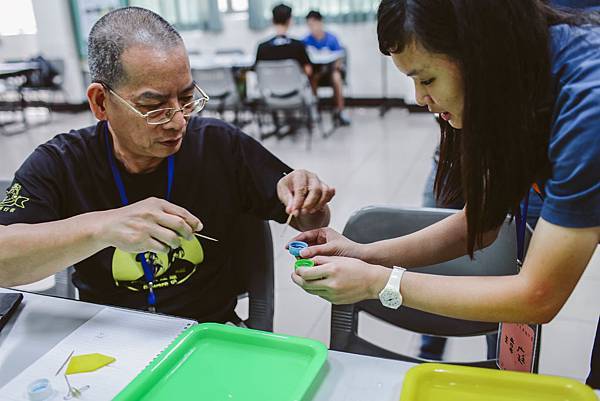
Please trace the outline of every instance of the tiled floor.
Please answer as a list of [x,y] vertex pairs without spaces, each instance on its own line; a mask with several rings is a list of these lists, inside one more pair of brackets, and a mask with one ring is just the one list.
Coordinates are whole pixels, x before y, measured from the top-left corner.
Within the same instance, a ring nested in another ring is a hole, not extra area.
[[[379,117],[376,110],[356,109],[351,111],[353,122],[351,127],[341,128],[326,140],[315,135],[311,152],[306,151],[304,138],[267,139],[263,144],[279,157],[294,167],[315,171],[327,182],[336,187],[337,195],[331,204],[333,212],[331,226],[340,231],[352,212],[361,207],[374,204],[390,204],[408,206],[419,206],[424,185],[431,163],[431,156],[437,140],[436,126],[430,114],[409,114],[403,110],[392,110],[383,118]],[[595,257],[568,302],[555,320],[544,327],[541,357],[541,372],[583,379],[587,374],[592,343],[600,306],[600,252],[596,252]],[[285,238],[281,236],[283,225],[272,223],[275,251],[276,285],[275,331],[314,338],[328,344],[330,307],[327,302],[303,292],[290,279],[292,260],[283,247],[286,241],[294,235],[293,229],[288,229]],[[3,151],[0,161],[0,178],[8,178],[35,146],[62,131],[91,124],[93,120],[88,113],[74,114],[54,114],[51,124],[38,125],[21,134],[10,135],[0,134],[0,147]],[[361,335],[395,351],[416,354],[420,341],[419,336],[393,328],[367,317],[361,317]],[[450,360],[466,360],[484,357],[486,348],[484,338],[450,339],[444,356]],[[243,312],[246,305],[241,304],[239,309]]]

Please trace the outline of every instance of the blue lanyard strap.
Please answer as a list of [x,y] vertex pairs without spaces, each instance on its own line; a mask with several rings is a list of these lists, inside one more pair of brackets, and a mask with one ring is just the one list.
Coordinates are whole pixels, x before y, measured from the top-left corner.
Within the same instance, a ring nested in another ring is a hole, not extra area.
[[[115,184],[118,190],[122,205],[126,207],[129,203],[126,193],[124,184],[119,170],[114,159],[107,122],[105,126],[105,141],[107,150],[108,160],[112,173]],[[147,300],[150,311],[155,312],[156,310],[156,296],[154,292],[153,284],[155,272],[155,267],[152,261],[147,260],[146,254],[142,252],[137,255],[142,265],[145,279],[148,285],[148,293]],[[171,196],[171,192],[174,175],[174,156],[172,155],[167,158],[167,168],[168,174],[166,199],[170,200]]]
[[522,266],[524,259],[524,246],[527,220],[529,197],[529,189],[524,199],[523,206],[519,205],[516,216],[515,215],[516,223],[517,249],[517,262],[519,266]]

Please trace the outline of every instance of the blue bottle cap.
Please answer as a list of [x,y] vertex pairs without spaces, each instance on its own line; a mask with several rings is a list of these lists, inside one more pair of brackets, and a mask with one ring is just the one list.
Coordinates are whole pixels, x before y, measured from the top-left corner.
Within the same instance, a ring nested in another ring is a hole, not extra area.
[[27,393],[29,400],[34,401],[44,401],[49,400],[54,397],[55,393],[48,379],[45,378],[36,380],[28,385],[27,389]]
[[308,244],[304,242],[300,241],[293,241],[288,244],[288,249],[291,255],[295,257],[300,257],[300,251],[303,249],[308,247]]

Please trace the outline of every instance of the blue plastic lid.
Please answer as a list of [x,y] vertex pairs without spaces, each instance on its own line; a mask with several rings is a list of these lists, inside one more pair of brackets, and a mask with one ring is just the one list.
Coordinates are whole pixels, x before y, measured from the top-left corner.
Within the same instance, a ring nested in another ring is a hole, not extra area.
[[300,241],[293,241],[288,244],[288,249],[291,255],[295,257],[300,257],[300,251],[303,249],[308,247],[308,244],[304,242]]

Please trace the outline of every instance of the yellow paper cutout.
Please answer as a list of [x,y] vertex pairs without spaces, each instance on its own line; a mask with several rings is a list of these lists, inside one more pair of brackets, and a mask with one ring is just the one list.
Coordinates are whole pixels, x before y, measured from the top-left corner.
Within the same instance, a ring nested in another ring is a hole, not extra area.
[[86,354],[73,356],[70,360],[66,371],[66,375],[87,372],[91,372],[99,369],[117,360],[113,357],[97,353],[93,353],[91,354]]

